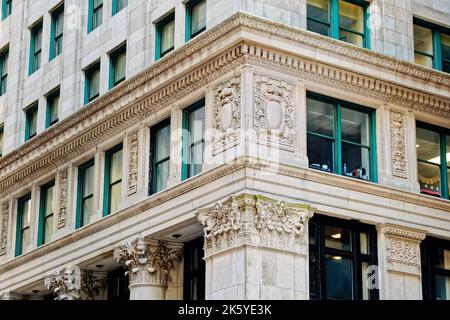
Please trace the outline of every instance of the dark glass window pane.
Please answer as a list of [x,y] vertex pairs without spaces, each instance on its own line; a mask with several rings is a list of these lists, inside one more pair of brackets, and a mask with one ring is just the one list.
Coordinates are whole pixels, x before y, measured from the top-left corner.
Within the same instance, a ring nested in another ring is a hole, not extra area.
[[370,141],[370,133],[369,114],[361,112],[344,108],[341,108],[341,113],[342,119],[341,123],[342,133],[342,139],[364,145],[368,146]]
[[157,131],[155,136],[155,161],[158,162],[170,156],[170,125],[167,125]]
[[440,153],[440,137],[439,133],[429,130],[421,128],[416,128],[417,138],[416,144],[417,152],[417,158],[420,160],[429,162],[437,164],[441,164]]
[[441,55],[442,59],[449,60],[450,60],[450,35],[443,33],[441,33]]
[[362,232],[360,234],[360,252],[363,254],[370,254],[369,239],[368,233]]
[[325,225],[324,228],[325,242],[325,246],[329,248],[337,249],[341,250],[350,251],[352,250],[352,242],[351,238],[352,234],[349,230],[343,229],[342,228],[328,225]]
[[330,139],[320,137],[308,134],[307,139],[307,152],[309,161],[309,165],[311,168],[318,169],[330,172],[334,172],[333,163],[333,155],[334,141]]
[[446,138],[446,158],[447,166],[450,167],[450,135],[447,135]]
[[442,63],[442,71],[449,73],[450,73],[450,60],[443,60]]
[[126,52],[123,52],[115,57],[114,58],[114,83],[115,85],[119,83],[125,79],[126,75]]
[[413,28],[414,36],[414,50],[419,52],[421,53],[425,53],[432,56],[433,54],[432,32],[430,29],[414,24]]
[[159,192],[167,187],[167,182],[169,175],[169,167],[170,161],[168,160],[158,164],[156,167],[156,181],[155,192]]
[[206,1],[201,1],[193,6],[191,10],[191,34],[194,35],[206,28]]
[[307,22],[307,30],[326,36],[329,36],[329,26],[330,25],[319,22],[308,19]]
[[176,21],[172,20],[168,22],[161,28],[161,54],[163,54],[169,51],[174,48],[174,30],[175,22]]
[[318,262],[315,253],[310,252],[309,257],[309,279],[310,293],[312,298],[319,298],[318,295],[318,283],[317,274]]
[[121,10],[125,7],[127,6],[128,2],[128,0],[114,0],[116,1],[116,5],[115,12],[119,12]]
[[334,137],[334,106],[333,104],[310,98],[307,98],[307,131],[312,132],[327,136]]
[[414,62],[425,67],[432,68],[433,66],[433,58],[416,52],[414,54]]
[[346,31],[344,30],[340,30],[339,33],[339,40],[349,43],[351,43],[355,45],[360,47],[364,47],[364,39],[361,35],[351,32]]
[[94,69],[89,71],[88,78],[89,86],[88,91],[89,89],[89,101],[93,100],[95,98],[99,95],[100,77],[100,70],[98,67]]
[[326,255],[325,258],[326,286],[326,299],[340,299],[351,300],[353,297],[353,278],[352,261],[348,259],[341,256],[331,255]]
[[436,300],[450,300],[450,277],[441,275],[435,275]]
[[418,162],[418,177],[420,186],[420,190],[422,193],[434,196],[441,196],[441,192],[440,187],[441,187],[440,174],[440,169],[438,165],[434,165],[421,162]]
[[362,7],[345,1],[339,0],[339,27],[355,31],[360,33],[364,33],[364,15]]
[[443,249],[443,248],[442,248],[437,247],[433,248],[433,253],[434,267],[441,269],[443,269],[450,270],[450,250]]
[[[311,18],[325,22],[329,22],[329,0],[308,0],[307,3],[307,18]],[[308,30],[310,30],[309,27]]]
[[369,149],[357,146],[343,142],[342,145],[342,164],[343,162],[342,174],[345,175],[363,179],[368,180],[370,179],[370,154]]

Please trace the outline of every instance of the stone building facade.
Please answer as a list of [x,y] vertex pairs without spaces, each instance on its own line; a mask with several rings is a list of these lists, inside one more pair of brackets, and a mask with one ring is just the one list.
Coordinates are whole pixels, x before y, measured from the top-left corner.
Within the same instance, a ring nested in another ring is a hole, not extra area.
[[450,299],[450,3],[445,0],[322,0],[202,0],[53,0],[49,1],[1,0],[0,53],[0,294],[3,299],[56,299],[60,300],[101,299]]

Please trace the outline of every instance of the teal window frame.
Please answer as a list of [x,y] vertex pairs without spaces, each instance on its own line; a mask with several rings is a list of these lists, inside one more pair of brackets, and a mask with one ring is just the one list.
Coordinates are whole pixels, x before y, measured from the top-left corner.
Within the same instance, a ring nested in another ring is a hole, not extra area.
[[169,23],[173,21],[175,22],[175,12],[172,12],[169,14],[156,24],[156,41],[155,60],[158,60],[168,53],[174,50],[174,46],[170,48],[163,52],[161,51],[162,37],[162,31],[165,26]]
[[208,0],[190,0],[186,5],[186,33],[185,38],[186,42],[192,39],[198,35],[206,30],[206,26],[202,29],[194,33],[191,32],[192,28],[192,13],[193,7],[200,3],[204,1],[206,2]]
[[99,91],[96,95],[92,96],[91,95],[90,91],[92,78],[92,74],[96,71],[98,70],[99,74],[101,71],[100,60],[89,67],[85,70],[85,90],[84,101],[85,105],[89,103],[99,97],[100,93],[100,82],[101,80],[99,76],[99,82],[98,87],[99,85]]
[[432,62],[433,69],[435,69],[443,72],[443,61],[444,61],[450,64],[450,60],[442,58],[442,50],[441,35],[442,33],[450,35],[450,29],[413,17],[413,24],[426,28],[431,30],[432,34],[433,54],[431,55],[427,53],[419,51],[414,48],[414,52],[431,58]]
[[[64,31],[62,30],[60,34],[56,34],[56,25],[59,17],[61,16],[63,28],[64,30],[64,4],[60,6],[51,13],[51,22],[50,45],[50,54],[49,61],[50,61],[62,53],[62,44]],[[60,46],[58,46],[59,41],[60,42],[61,42]]]
[[0,53],[0,96],[1,96],[6,93],[7,88],[8,68],[9,48],[5,48],[7,49],[3,49]]
[[2,0],[2,20],[4,20],[11,15],[12,11],[12,0]]
[[[334,115],[333,119],[335,136],[332,137],[307,130],[307,136],[314,136],[330,140],[334,142],[333,153],[333,169],[332,173],[344,176],[348,176],[343,174],[342,147],[343,143],[355,146],[361,148],[369,149],[370,173],[370,179],[360,179],[362,180],[377,183],[378,181],[376,145],[376,114],[374,109],[348,102],[311,92],[307,92],[307,98],[310,98],[332,104],[334,108]],[[342,139],[342,130],[341,125],[342,123],[341,108],[362,112],[369,116],[370,133],[369,144],[365,145]],[[319,170],[310,166],[311,169]]]
[[[55,216],[54,207],[51,213],[47,215],[45,215],[48,204],[47,201],[47,193],[50,188],[55,187],[55,181],[53,180],[40,187],[40,196],[39,217],[38,240],[37,245],[40,246],[45,244],[45,226],[46,220]],[[53,197],[52,201],[54,202],[55,192],[55,188],[54,190]],[[54,204],[49,204],[52,205]]]
[[314,21],[314,22],[329,26],[329,33],[328,37],[341,41],[339,34],[340,29],[363,37],[363,47],[370,50],[370,30],[368,24],[369,19],[368,4],[365,0],[342,0],[345,2],[359,6],[363,8],[363,16],[364,32],[362,33],[352,30],[344,28],[339,26],[339,0],[328,0],[329,2],[328,6],[329,10],[328,14],[329,16],[329,22],[322,21],[322,20],[310,17],[307,16],[307,21]]
[[[40,69],[42,60],[42,36],[43,32],[42,28],[43,24],[41,19],[41,21],[31,28],[30,50],[29,69],[29,75],[33,74],[35,72]],[[40,45],[38,48],[36,45],[38,35],[40,35]]]
[[122,183],[122,178],[116,181],[111,182],[111,161],[113,154],[119,151],[123,150],[123,143],[121,143],[105,152],[105,156],[104,187],[103,210],[103,217],[108,216],[111,212],[111,190],[113,186],[117,184]]
[[[47,99],[46,118],[46,129],[55,124],[59,121],[58,116],[56,118],[52,118],[54,107],[59,108],[59,105],[55,107],[55,100],[56,98],[60,99],[60,92],[59,88],[47,95]],[[57,110],[56,114],[58,115],[59,111]]]
[[4,140],[4,127],[2,124],[0,127],[0,156],[1,158],[3,154]]
[[94,197],[94,191],[90,194],[84,197],[84,186],[85,174],[88,168],[95,167],[95,161],[96,160],[92,159],[82,164],[78,168],[77,192],[76,216],[75,228],[78,229],[86,225],[86,221],[83,221],[84,213],[84,202],[89,199]]
[[[88,28],[87,32],[89,33],[96,29],[102,24],[103,16],[103,1],[95,7],[94,6],[94,0],[87,0],[89,1],[88,6]],[[97,11],[98,11],[101,10],[101,14],[102,18],[98,25],[93,26],[94,20],[94,16]]]
[[125,0],[125,4],[121,7],[117,4],[119,4],[119,0],[112,0],[112,16],[113,16],[119,12],[123,9],[128,5],[128,0]]
[[[22,223],[24,211],[24,203],[28,201],[30,201],[29,206],[31,206],[31,193],[29,193],[18,199],[17,208],[16,232],[16,236],[15,255],[16,257],[21,255],[23,252],[23,248],[22,237],[23,233],[26,229],[30,229],[30,226],[23,228],[23,223]],[[30,242],[31,240],[31,233],[30,235]]]
[[[203,98],[196,102],[187,108],[183,110],[183,118],[182,123],[183,133],[182,142],[183,140],[182,149],[182,180],[185,180],[194,176],[191,172],[191,164],[187,163],[188,155],[192,147],[198,142],[191,143],[190,139],[190,135],[191,129],[189,126],[189,117],[192,112],[201,108],[203,108],[205,113],[206,106],[205,108],[205,99]],[[205,148],[205,141],[204,136],[205,132],[203,130],[203,135],[201,143],[203,143],[203,153]]]
[[[150,175],[149,192],[149,196],[163,190],[157,190],[157,167],[164,162],[169,161],[170,166],[170,151],[168,156],[157,161],[155,156],[156,154],[156,135],[158,131],[164,128],[169,127],[170,129],[171,124],[169,118],[157,124],[150,129],[150,151],[151,149],[150,158],[151,170]],[[170,134],[168,138],[170,143]]]
[[38,112],[38,104],[36,101],[34,104],[25,110],[26,117],[25,132],[25,142],[29,140],[37,135],[37,122],[36,125],[36,132],[31,132],[31,128],[30,123],[32,120],[33,114]]
[[125,54],[125,65],[126,63],[126,52],[127,54],[126,47],[126,43],[122,45],[117,49],[110,53],[110,60],[109,85],[109,89],[113,88],[122,82],[125,81],[126,77],[126,64],[125,67],[125,75],[117,81],[115,81],[115,75],[117,66],[116,65],[117,61],[117,57],[122,54]]
[[435,166],[439,166],[441,194],[440,198],[446,199],[450,199],[450,196],[448,188],[450,182],[448,179],[448,175],[447,173],[450,169],[450,165],[447,165],[447,161],[446,157],[447,151],[447,136],[450,136],[450,129],[440,127],[423,122],[417,121],[416,123],[416,127],[432,131],[439,134],[440,140],[440,158],[441,162],[438,164],[421,159],[417,155],[417,162],[431,165]]

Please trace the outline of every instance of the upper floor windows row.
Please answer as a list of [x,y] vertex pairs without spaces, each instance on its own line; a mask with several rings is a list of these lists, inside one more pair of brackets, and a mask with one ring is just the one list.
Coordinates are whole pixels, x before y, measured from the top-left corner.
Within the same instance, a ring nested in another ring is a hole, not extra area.
[[[88,0],[88,27],[87,31],[88,33],[94,30],[102,24],[103,16],[103,0]],[[112,0],[112,16],[113,16],[123,9],[128,5],[128,0]]]

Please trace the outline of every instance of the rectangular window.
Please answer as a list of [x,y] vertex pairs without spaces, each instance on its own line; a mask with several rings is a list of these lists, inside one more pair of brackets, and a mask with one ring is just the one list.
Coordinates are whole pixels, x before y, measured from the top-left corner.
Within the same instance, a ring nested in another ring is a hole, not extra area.
[[118,211],[121,199],[122,183],[122,144],[119,145],[109,150],[105,154],[105,173],[104,202],[103,215],[105,216],[114,213]]
[[37,121],[38,109],[38,105],[39,104],[35,103],[25,111],[26,116],[25,133],[25,142],[34,137],[37,133]]
[[117,301],[126,301],[130,300],[129,282],[128,277],[124,274],[126,274],[126,270],[122,267],[108,273],[107,275],[108,291],[107,289],[108,295],[108,300]]
[[95,99],[99,96],[100,84],[100,62],[96,63],[85,71],[85,104],[87,104]]
[[429,237],[427,237],[421,244],[422,274],[423,296],[424,300],[450,300],[450,241]]
[[360,47],[370,48],[369,35],[366,20],[367,3],[365,1],[353,0],[346,1],[340,0],[307,0],[307,29],[314,32],[350,43]]
[[2,20],[6,19],[7,17],[11,15],[12,11],[12,0],[2,0]]
[[204,138],[205,126],[205,100],[203,99],[184,110],[183,115],[183,162],[182,179],[184,180],[201,173],[202,169],[204,148],[205,146]]
[[53,180],[51,182],[41,187],[40,196],[40,214],[39,219],[38,242],[38,246],[42,245],[51,241],[51,239],[53,232],[54,208],[54,196],[55,184]]
[[64,6],[61,6],[52,13],[51,29],[50,50],[50,60],[61,54],[62,50],[63,33],[64,23]]
[[183,294],[184,292],[183,300],[205,300],[205,263],[203,259],[204,255],[203,245],[204,241],[204,237],[200,237],[185,244],[184,249],[184,287]]
[[162,57],[174,49],[174,43],[175,21],[175,13],[173,12],[156,24],[156,61]]
[[18,205],[16,231],[16,241],[15,256],[18,256],[25,252],[30,244],[30,231],[31,209],[31,194],[28,194],[18,200]]
[[39,22],[36,26],[32,27],[31,32],[30,55],[29,75],[40,69],[41,63],[42,40],[42,22]]
[[3,154],[3,146],[4,134],[4,130],[3,126],[0,126],[0,158]]
[[0,96],[1,96],[6,93],[7,87],[8,69],[8,65],[9,51],[10,50],[6,49],[0,53]]
[[345,102],[308,93],[307,98],[307,151],[310,168],[321,170],[370,181],[377,182],[375,146],[375,115],[372,110]]
[[93,213],[93,206],[94,172],[94,160],[92,159],[78,167],[78,184],[77,191],[76,228],[79,228],[89,224]]
[[418,176],[421,193],[438,197],[449,198],[450,158],[450,130],[445,129],[432,126],[422,123],[418,123],[416,130],[416,144],[418,167]]
[[99,26],[102,24],[103,6],[103,0],[89,0],[88,22],[88,33],[94,30]]
[[48,128],[54,124],[58,122],[59,103],[60,99],[60,94],[59,89],[52,93],[47,96],[47,100],[46,121],[46,128]]
[[186,5],[187,12],[186,15],[186,41],[188,41],[196,36],[202,32],[206,29],[206,0],[190,0]]
[[109,88],[111,89],[126,79],[126,44],[110,54],[110,75]]
[[128,5],[128,0],[112,0],[112,16],[113,16],[124,8]]
[[378,299],[378,289],[372,289],[372,284],[376,283],[372,278],[374,272],[368,267],[377,264],[376,231],[374,226],[363,224],[353,220],[349,221],[319,215],[315,215],[309,222],[310,251],[310,299],[316,299],[373,300]]
[[436,25],[414,18],[413,32],[414,38],[414,62],[426,67],[435,69],[450,73],[450,30],[446,28]]
[[170,119],[168,119],[151,128],[151,164],[150,187],[150,194],[156,193],[166,188],[169,175],[170,161]]

